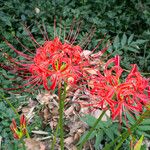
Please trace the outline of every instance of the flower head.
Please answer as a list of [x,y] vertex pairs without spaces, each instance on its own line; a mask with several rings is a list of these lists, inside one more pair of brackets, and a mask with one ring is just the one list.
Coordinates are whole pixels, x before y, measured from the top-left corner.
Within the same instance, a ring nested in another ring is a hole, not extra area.
[[[33,88],[37,86],[37,88],[42,85],[47,90],[54,90],[57,86],[57,85],[63,81],[67,83],[68,84],[75,85],[76,82],[84,75],[83,73],[85,69],[83,68],[88,68],[92,67],[90,64],[89,59],[84,56],[83,54],[84,48],[83,48],[79,45],[74,43],[79,33],[78,25],[77,30],[72,38],[73,32],[72,26],[68,35],[68,36],[64,37],[64,40],[61,40],[60,36],[56,36],[51,40],[46,36],[44,43],[41,45],[36,41],[30,31],[28,31],[27,27],[26,29],[29,34],[32,41],[37,45],[35,48],[35,52],[33,52],[26,47],[20,42],[18,38],[16,38],[19,43],[26,51],[25,53],[22,52],[18,50],[10,43],[4,38],[4,40],[9,47],[16,53],[20,56],[20,57],[19,61],[17,58],[13,58],[7,54],[7,56],[8,60],[14,64],[14,67],[9,67],[6,65],[1,65],[3,68],[8,70],[12,73],[15,73],[19,78],[20,76],[23,80],[23,85],[18,87],[19,89],[21,88],[28,87],[30,91]],[[85,40],[81,45],[88,44],[91,37],[91,34],[85,38]],[[101,53],[97,54],[96,57],[100,56],[101,54],[105,52],[107,48],[104,48]],[[96,47],[95,47],[91,53],[95,51],[98,47],[101,42],[100,41]],[[55,28],[55,23],[54,26]]]
[[[74,46],[66,43],[62,44],[57,36],[53,41],[49,41],[44,43],[44,45],[38,48],[34,57],[32,64],[29,64],[28,67],[29,70],[32,76],[33,76],[38,80],[42,80],[44,87],[47,90],[54,90],[58,82],[59,82],[63,81],[68,82],[67,79],[71,76],[74,80],[81,75],[80,73],[79,66],[82,65],[81,49],[82,48],[78,46]],[[51,82],[51,86],[48,86],[48,82]],[[73,54],[75,51],[75,55]]]
[[103,109],[108,109],[111,111],[111,115],[113,120],[117,118],[119,118],[120,122],[122,122],[122,115],[126,116],[126,112],[133,114],[139,113],[143,111],[146,106],[150,103],[150,94],[149,96],[150,89],[149,80],[143,77],[142,76],[138,70],[136,65],[133,65],[133,66],[130,72],[124,80],[121,77],[123,70],[120,66],[119,62],[120,62],[120,56],[116,56],[107,61],[104,67],[104,73],[97,72],[97,75],[94,75],[89,78],[89,82],[88,85],[90,88],[89,90],[91,95],[91,99],[90,104],[85,103],[84,105],[87,106],[92,106]]

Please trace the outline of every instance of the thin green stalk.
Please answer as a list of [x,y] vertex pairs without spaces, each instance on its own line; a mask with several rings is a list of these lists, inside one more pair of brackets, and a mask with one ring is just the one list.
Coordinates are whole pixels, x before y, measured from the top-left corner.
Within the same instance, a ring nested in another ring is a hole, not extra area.
[[83,145],[84,145],[92,133],[95,129],[99,122],[99,120],[100,122],[102,118],[106,111],[106,110],[102,112],[102,113],[96,121],[93,126],[89,131],[87,135],[85,137],[81,143],[78,148],[78,150],[82,150]]
[[59,104],[59,118],[58,123],[56,129],[54,133],[53,139],[51,147],[52,150],[54,150],[55,147],[54,147],[56,143],[56,138],[58,131],[60,127],[60,118],[61,120],[60,113],[60,108],[61,110],[60,106],[60,102],[62,98],[62,94],[61,85],[59,82],[58,86],[58,90]]
[[60,142],[61,150],[64,150],[64,132],[63,128],[64,124],[63,116],[64,106],[64,99],[62,99],[64,98],[60,99],[59,104],[60,107],[59,110],[60,124]]
[[20,115],[19,114],[15,108],[7,98],[5,98],[1,93],[0,95],[6,102],[11,108],[17,116],[19,119],[20,117]]
[[63,91],[61,87],[60,89],[60,93],[59,108],[59,112],[60,126],[60,142],[61,150],[64,150],[64,127],[63,129],[64,123],[64,118],[63,117],[64,113],[63,115],[64,109],[64,107],[66,95],[66,84],[65,82],[64,89]]
[[[56,138],[60,125],[60,118],[59,116],[58,123],[56,128],[56,132],[55,130],[52,142],[51,149],[54,150],[55,147],[54,147],[56,143]],[[60,101],[61,98],[61,84],[59,82],[58,87],[58,95]],[[60,108],[59,107],[59,109],[60,109]]]
[[[112,146],[116,143],[121,139],[122,139],[115,148],[114,150],[118,150],[121,146],[123,143],[128,137],[131,133],[127,130],[128,131],[126,131],[123,133],[113,141],[105,145],[106,146],[102,149],[105,150],[110,150]],[[150,115],[150,111],[148,110],[146,110],[140,117],[136,122],[135,124],[131,126],[130,131],[131,131],[135,130],[138,126],[144,119],[146,116]]]

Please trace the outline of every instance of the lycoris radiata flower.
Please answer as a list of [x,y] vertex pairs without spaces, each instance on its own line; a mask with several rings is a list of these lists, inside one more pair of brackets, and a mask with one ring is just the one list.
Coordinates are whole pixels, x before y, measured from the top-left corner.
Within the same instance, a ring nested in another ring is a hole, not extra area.
[[[34,52],[25,46],[20,41],[16,36],[18,42],[25,52],[20,51],[13,46],[7,39],[3,38],[6,43],[19,57],[14,58],[5,53],[5,55],[12,65],[8,66],[9,65],[0,64],[1,67],[22,78],[23,80],[23,85],[15,86],[13,84],[14,88],[9,89],[15,89],[26,88],[28,92],[35,87],[37,88],[43,84],[44,89],[49,90],[53,90],[57,87],[60,82],[65,82],[69,85],[74,85],[83,75],[85,70],[91,67],[89,60],[84,54],[85,49],[89,43],[93,33],[93,31],[84,37],[80,44],[75,44],[78,36],[79,32],[80,23],[76,23],[78,28],[74,31],[74,25],[75,21],[74,20],[71,26],[69,32],[62,41],[61,35],[56,35],[56,22],[54,19],[54,39],[50,40],[47,33],[44,35],[44,40],[43,44],[39,44],[30,31],[26,27],[26,30],[35,46],[35,50]],[[101,43],[101,40],[93,50],[92,50],[90,55],[98,48]],[[107,50],[107,47],[102,50],[102,53],[96,53],[97,57],[101,55]]]
[[90,76],[88,80],[89,82],[88,84],[89,88],[88,90],[90,94],[90,100],[89,102],[79,101],[80,104],[84,106],[91,106],[95,108],[99,108],[103,110],[108,110],[111,112],[111,116],[113,120],[117,118],[119,118],[120,122],[122,122],[122,118],[123,114],[126,118],[126,113],[128,113],[131,115],[135,114],[135,115],[140,113],[144,111],[144,108],[146,108],[150,102],[150,88],[149,79],[144,78],[140,73],[137,68],[137,65],[132,65],[132,69],[131,70],[125,79],[122,79],[121,76],[124,70],[120,67],[120,58],[119,56],[115,56],[115,57],[108,60],[104,66],[104,70],[102,74],[99,70],[97,73],[98,74]]
[[[9,90],[14,89],[18,89],[22,88],[26,91],[30,91],[32,89],[39,88],[42,84],[45,90],[53,90],[57,87],[59,83],[65,82],[69,85],[74,85],[83,75],[83,71],[91,67],[90,64],[89,59],[84,55],[84,51],[89,43],[93,33],[91,29],[91,33],[87,34],[83,39],[83,41],[77,44],[76,40],[78,36],[79,32],[80,23],[76,23],[76,26],[74,20],[71,26],[69,33],[65,35],[63,41],[61,35],[62,34],[58,35],[56,31],[56,22],[54,19],[54,39],[50,40],[47,33],[44,35],[44,40],[43,44],[39,44],[30,31],[26,28],[25,28],[28,33],[30,38],[35,45],[35,50],[33,51],[28,48],[22,44],[16,36],[16,39],[25,52],[19,50],[14,47],[7,39],[3,38],[6,43],[18,56],[14,58],[5,53],[5,55],[10,62],[11,62],[11,66],[0,64],[1,67],[22,78],[22,82],[20,82],[24,84],[17,86],[13,84],[14,88],[9,88]],[[92,50],[90,55],[98,48],[101,43],[101,40],[93,50]],[[101,53],[97,53],[97,57],[101,55],[108,49],[104,48]],[[77,26],[75,31],[74,27]],[[62,28],[60,28],[60,32],[61,32]]]

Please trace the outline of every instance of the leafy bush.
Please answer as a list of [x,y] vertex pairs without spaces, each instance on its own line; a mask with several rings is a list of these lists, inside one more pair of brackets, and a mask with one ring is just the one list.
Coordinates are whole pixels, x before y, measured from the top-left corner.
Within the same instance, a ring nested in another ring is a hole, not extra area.
[[[103,144],[114,140],[115,138],[115,137],[119,136],[118,125],[117,121],[116,123],[112,123],[112,120],[111,119],[107,117],[107,121],[100,121],[93,132],[89,138],[89,140],[93,138],[95,138],[95,141],[94,146],[96,150],[100,150],[105,145]],[[83,121],[87,123],[89,127],[93,127],[94,124],[96,120],[96,118],[92,116],[88,115],[87,115],[83,117],[82,120]],[[84,138],[87,134],[89,132],[85,132],[78,143],[79,144],[81,143]]]
[[[43,22],[47,26],[48,24],[48,31],[53,25],[53,19],[55,15],[58,21],[61,17],[67,24],[71,24],[73,17],[79,18],[85,22],[83,32],[89,31],[89,28],[94,24],[97,29],[95,35],[96,35],[92,41],[93,43],[104,36],[101,35],[105,34],[106,34],[108,38],[115,42],[118,38],[123,40],[122,36],[124,32],[124,41],[126,37],[131,39],[134,33],[134,45],[127,46],[124,50],[124,60],[128,64],[133,62],[139,64],[142,71],[146,72],[150,71],[150,55],[149,53],[150,49],[149,38],[150,33],[149,29],[150,25],[150,4],[148,0],[139,1],[135,0],[126,1],[109,0],[107,1],[103,0],[99,1],[99,0],[93,2],[92,0],[72,1],[68,0],[64,1],[63,0],[55,1],[56,0],[48,1],[37,1],[13,0],[8,0],[8,1],[0,3],[0,21],[1,19],[0,27],[0,31],[6,36],[18,35],[18,31],[20,32],[22,29],[21,23],[25,24],[30,27],[35,36],[39,34],[35,30],[37,26],[36,21],[40,23]],[[121,49],[117,49],[116,54],[122,53]],[[115,41],[113,40],[115,37]],[[141,40],[143,41],[141,44]],[[146,40],[145,42],[142,40]]]

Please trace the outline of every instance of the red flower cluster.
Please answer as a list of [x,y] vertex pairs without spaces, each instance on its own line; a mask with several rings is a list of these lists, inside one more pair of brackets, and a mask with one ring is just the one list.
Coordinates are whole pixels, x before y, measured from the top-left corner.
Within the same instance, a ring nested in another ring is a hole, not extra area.
[[[74,84],[82,75],[83,68],[89,65],[88,59],[85,58],[82,54],[83,51],[81,47],[77,45],[75,46],[70,43],[64,42],[66,43],[61,42],[57,36],[55,39],[50,41],[46,41],[43,45],[36,49],[36,54],[33,56],[28,55],[17,50],[6,40],[5,41],[10,48],[14,50],[17,54],[24,58],[23,60],[19,61],[9,56],[8,57],[9,60],[15,64],[16,64],[14,73],[18,73],[18,76],[20,76],[26,81],[23,87],[31,86],[31,88],[32,88],[38,84],[38,88],[42,83],[46,90],[54,90],[58,84],[59,83],[63,81],[67,83],[68,84]],[[13,69],[11,68],[10,72],[13,72]],[[4,69],[9,67],[3,66]]]
[[[28,68],[32,75],[32,78],[37,81],[38,80],[42,80],[44,87],[47,90],[54,90],[58,82],[59,83],[62,81],[64,81],[68,83],[75,83],[77,78],[79,78],[81,75],[81,71],[82,67],[84,64],[81,54],[82,50],[80,46],[74,46],[70,44],[66,43],[62,44],[57,36],[53,41],[46,41],[43,46],[39,47],[37,50],[32,63],[28,65]],[[51,86],[49,88],[49,82],[51,82]]]
[[[30,38],[35,46],[35,53],[33,52],[22,43],[20,41],[17,37],[15,37],[18,42],[25,52],[22,52],[18,50],[10,43],[4,38],[3,39],[10,48],[17,54],[17,58],[13,58],[5,53],[6,58],[14,65],[8,65],[0,63],[0,67],[6,70],[8,70],[12,73],[16,75],[16,77],[21,77],[22,87],[20,84],[19,86],[13,85],[15,87],[6,90],[15,90],[27,88],[23,91],[29,91],[36,88],[37,90],[42,84],[45,90],[54,90],[57,86],[57,85],[63,81],[69,84],[73,85],[85,75],[84,72],[89,69],[94,67],[90,63],[89,58],[92,54],[94,59],[102,55],[107,49],[107,47],[103,49],[99,52],[93,55],[92,53],[98,48],[102,41],[101,39],[93,50],[86,56],[84,52],[87,50],[84,50],[88,45],[91,39],[94,30],[90,33],[83,37],[81,44],[83,48],[79,45],[74,45],[76,41],[79,31],[80,23],[75,23],[73,19],[73,24],[71,25],[69,33],[65,34],[68,35],[64,37],[63,43],[61,42],[59,37],[54,37],[54,40],[49,40],[48,35],[44,35],[44,42],[41,46],[33,36],[30,31],[26,28]],[[56,31],[56,20],[54,20],[54,34]],[[76,25],[76,31],[73,29]],[[16,78],[14,83],[16,84]]]
[[21,115],[20,120],[20,127],[18,128],[16,124],[16,122],[13,118],[12,120],[12,124],[10,126],[11,131],[12,130],[14,138],[17,139],[21,139],[25,134],[26,136],[27,131],[26,126],[26,120],[24,115]]
[[[53,90],[60,84],[64,81],[68,84],[75,85],[80,84],[78,83],[85,84],[77,81],[85,81],[90,88],[90,93],[92,97],[90,104],[85,104],[89,106],[99,107],[102,109],[110,109],[113,119],[119,117],[121,122],[123,112],[125,116],[125,113],[127,110],[131,112],[137,113],[142,111],[144,106],[149,103],[150,93],[150,87],[148,79],[142,77],[138,70],[135,64],[132,69],[124,81],[121,77],[123,70],[120,66],[120,58],[121,57],[117,56],[107,61],[107,63],[105,64],[103,73],[96,71],[100,68],[96,66],[93,60],[97,61],[102,54],[107,50],[107,47],[103,49],[99,52],[95,54],[91,54],[100,46],[101,42],[100,40],[97,45],[94,49],[90,51],[84,50],[78,45],[74,46],[74,42],[78,34],[78,30],[73,40],[70,42],[64,38],[64,43],[62,43],[58,37],[55,37],[54,40],[46,40],[43,45],[39,45],[32,35],[30,34],[32,41],[36,43],[38,47],[35,54],[19,42],[23,48],[28,52],[24,53],[16,49],[5,39],[4,39],[8,46],[16,52],[20,57],[21,55],[21,60],[18,60],[7,55],[7,58],[14,64],[14,68],[0,64],[1,67],[12,72],[13,73],[17,73],[18,76],[23,78],[24,84],[21,88],[30,86],[29,90],[37,85],[37,89],[42,84],[46,90]],[[90,39],[91,34],[85,39],[84,43],[88,44]],[[71,28],[68,39],[72,39],[72,35],[73,30]],[[92,64],[90,58],[92,58]]]
[[144,106],[146,106],[150,101],[150,87],[148,79],[142,77],[140,73],[139,73],[136,65],[134,64],[132,69],[124,81],[123,79],[122,81],[121,77],[123,70],[120,66],[120,58],[119,56],[115,56],[115,57],[107,61],[107,62],[104,67],[104,74],[97,72],[97,75],[91,76],[89,80],[90,94],[92,95],[92,99],[90,104],[85,104],[83,105],[98,107],[102,109],[109,109],[111,113],[112,117],[113,120],[114,118],[119,117],[121,123],[122,119],[122,114],[126,115],[126,111],[134,113],[138,113],[143,111]]

